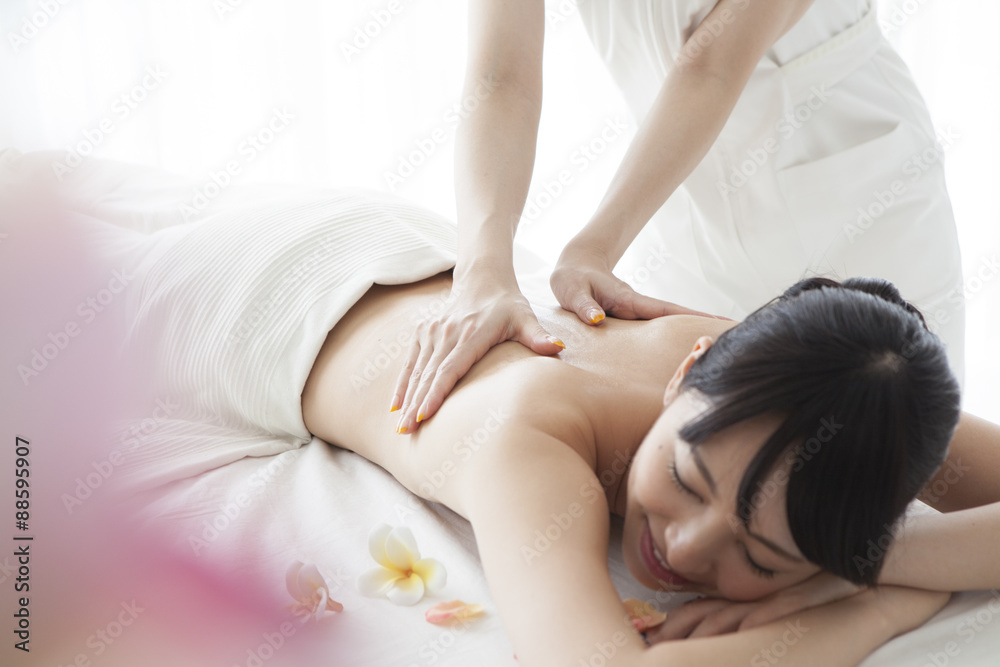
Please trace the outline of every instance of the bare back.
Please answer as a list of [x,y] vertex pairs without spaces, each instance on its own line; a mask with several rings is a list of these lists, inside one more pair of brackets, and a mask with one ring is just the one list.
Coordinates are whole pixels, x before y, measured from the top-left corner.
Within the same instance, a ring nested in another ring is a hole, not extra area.
[[351,450],[380,465],[418,496],[443,503],[465,516],[457,490],[462,481],[461,468],[513,422],[531,426],[574,449],[600,479],[612,509],[620,478],[628,461],[661,411],[664,389],[673,372],[700,335],[716,336],[735,323],[698,317],[677,316],[648,321],[607,320],[599,327],[584,325],[573,313],[553,308],[534,308],[543,326],[568,344],[559,357],[542,357],[511,341],[495,347],[459,382],[438,413],[411,436],[394,433],[395,417],[388,412],[392,393],[406,350],[405,340],[419,317],[431,312],[446,298],[452,284],[449,271],[411,285],[373,287],[340,321],[324,343],[302,395],[304,419],[309,431],[330,443]]

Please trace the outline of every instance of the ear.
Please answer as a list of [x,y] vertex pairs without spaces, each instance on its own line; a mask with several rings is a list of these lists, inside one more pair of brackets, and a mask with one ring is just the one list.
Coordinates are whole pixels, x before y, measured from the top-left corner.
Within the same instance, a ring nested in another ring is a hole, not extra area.
[[702,336],[696,342],[692,350],[685,358],[678,367],[673,376],[667,385],[664,397],[664,407],[668,405],[678,396],[681,383],[684,378],[696,360],[700,358],[713,344],[713,339],[707,336]]

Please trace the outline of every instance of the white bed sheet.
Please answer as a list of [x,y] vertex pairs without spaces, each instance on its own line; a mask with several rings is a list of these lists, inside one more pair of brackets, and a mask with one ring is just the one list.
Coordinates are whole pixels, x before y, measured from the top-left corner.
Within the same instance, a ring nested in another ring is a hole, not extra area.
[[[403,666],[446,665],[517,665],[512,648],[504,633],[484,579],[470,526],[453,512],[412,496],[381,468],[353,454],[315,439],[302,447],[273,456],[243,458],[214,469],[191,472],[190,476],[139,496],[140,531],[182,560],[223,565],[231,572],[270,591],[279,599],[285,598],[285,569],[295,560],[316,564],[331,584],[331,596],[345,606],[344,611],[321,620],[315,633],[327,664]],[[862,663],[868,667],[904,665],[1000,665],[1000,593],[979,592],[956,595],[946,608],[925,626],[889,643]],[[156,172],[113,163],[100,163],[100,169],[74,185],[78,208],[98,218],[145,233],[180,222],[178,203],[192,192],[191,183]],[[355,578],[372,564],[367,548],[368,531],[380,522],[411,527],[423,555],[440,559],[449,571],[446,588],[413,607],[398,607],[385,600],[364,598],[355,590]],[[486,615],[463,626],[441,627],[424,622],[423,613],[432,603],[456,598],[485,605]],[[643,589],[628,576],[620,555],[620,527],[616,523],[608,563],[621,596],[653,600],[664,610],[682,601]],[[523,247],[518,251],[524,289],[534,299],[549,299],[545,268]],[[248,197],[295,197],[294,189],[256,190],[230,193],[216,205]],[[206,532],[206,525],[216,521],[225,529]],[[266,664],[285,664],[280,655]]]

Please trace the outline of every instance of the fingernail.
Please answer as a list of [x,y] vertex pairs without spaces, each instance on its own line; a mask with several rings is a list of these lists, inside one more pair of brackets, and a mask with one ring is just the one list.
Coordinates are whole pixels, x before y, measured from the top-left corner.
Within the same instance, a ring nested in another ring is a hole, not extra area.
[[589,318],[591,323],[595,324],[605,319],[605,315],[596,309],[591,309],[588,313]]
[[407,431],[408,430],[406,426],[402,426],[398,431],[399,434],[405,434]]
[[547,339],[550,343],[554,344],[563,349],[566,349],[566,345],[559,339],[552,336],[548,336]]
[[419,414],[416,419],[416,422],[421,422],[425,417],[425,415],[423,414]]
[[400,409],[400,400],[398,395],[394,395],[392,399],[392,403],[391,405],[390,412],[394,412]]

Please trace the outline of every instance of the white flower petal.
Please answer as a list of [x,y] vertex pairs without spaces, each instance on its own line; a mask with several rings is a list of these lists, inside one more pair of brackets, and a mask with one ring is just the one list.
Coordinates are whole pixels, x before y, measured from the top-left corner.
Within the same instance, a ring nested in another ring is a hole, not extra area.
[[432,558],[424,558],[417,562],[413,567],[413,571],[422,578],[427,589],[431,591],[437,591],[444,587],[447,581],[447,573],[446,569],[442,563]]
[[300,571],[305,563],[297,560],[292,562],[286,572],[286,588],[293,599],[301,600],[308,595],[301,590],[298,577]]
[[389,587],[396,581],[403,577],[399,572],[381,567],[376,567],[367,571],[360,576],[357,581],[357,588],[360,593],[368,597],[380,597],[384,595]]
[[409,528],[402,526],[392,529],[385,542],[385,548],[386,554],[394,567],[405,572],[411,570],[420,557],[415,538]]
[[328,591],[328,585],[315,564],[309,564],[301,568],[298,574],[299,587],[307,596],[314,596],[316,591],[321,590]]
[[413,605],[420,601],[423,597],[425,589],[424,583],[419,575],[413,574],[406,578],[396,581],[386,593],[389,600],[398,605],[407,606]]
[[371,531],[368,539],[369,551],[374,560],[382,566],[390,569],[394,567],[386,554],[386,542],[389,535],[393,530],[392,526],[383,523],[375,526]]

